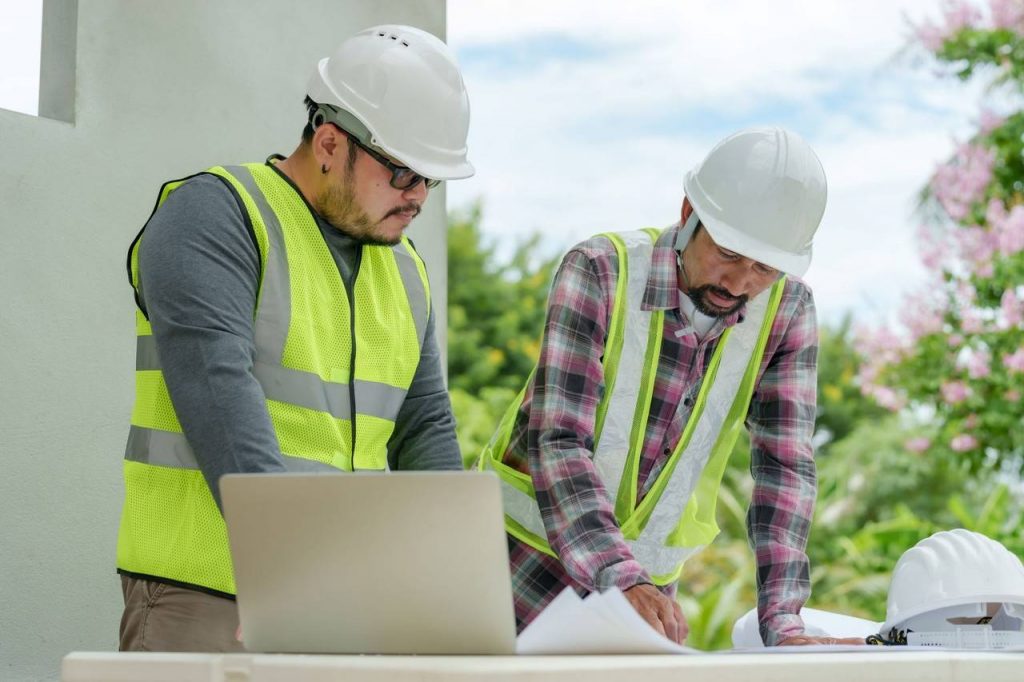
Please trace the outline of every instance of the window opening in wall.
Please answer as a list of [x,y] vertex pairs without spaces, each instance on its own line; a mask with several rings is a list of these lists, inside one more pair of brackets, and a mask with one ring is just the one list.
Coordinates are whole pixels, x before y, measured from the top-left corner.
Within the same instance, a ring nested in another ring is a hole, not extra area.
[[39,103],[43,0],[0,0],[0,108],[38,116]]

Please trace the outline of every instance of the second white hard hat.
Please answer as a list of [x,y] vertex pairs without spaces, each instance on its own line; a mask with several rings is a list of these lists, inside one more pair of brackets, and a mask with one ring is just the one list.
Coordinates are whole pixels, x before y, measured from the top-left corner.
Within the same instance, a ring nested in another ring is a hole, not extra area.
[[308,84],[307,93],[314,102],[348,112],[366,130],[346,130],[358,137],[367,136],[361,142],[376,148],[426,178],[448,180],[469,177],[475,172],[467,157],[467,138],[470,114],[468,97],[460,71],[452,53],[440,39],[420,29],[398,25],[381,25],[364,30],[342,43],[333,56],[320,61]]
[[906,629],[909,623],[919,628],[928,627],[932,618],[924,618],[925,614],[961,605],[963,613],[957,614],[955,609],[943,611],[940,620],[947,620],[952,616],[982,615],[986,604],[1009,605],[1009,610],[1024,616],[1024,611],[1018,605],[1024,606],[1024,566],[1019,558],[1000,543],[981,534],[963,529],[937,532],[903,553],[894,569],[888,593],[886,619],[881,633],[888,633],[892,628]]
[[802,276],[810,265],[813,238],[823,216],[827,195],[826,177],[820,161],[808,144],[796,134],[780,128],[751,128],[734,133],[717,144],[700,164],[686,175],[684,186],[685,193],[699,219],[715,243],[722,247],[791,275]]

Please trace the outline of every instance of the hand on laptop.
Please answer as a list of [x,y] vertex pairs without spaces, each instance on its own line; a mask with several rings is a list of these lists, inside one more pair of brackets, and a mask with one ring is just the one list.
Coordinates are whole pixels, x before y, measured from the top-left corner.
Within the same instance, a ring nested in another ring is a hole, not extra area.
[[685,618],[677,602],[663,594],[654,586],[650,584],[638,584],[624,591],[624,595],[640,616],[658,632],[674,642],[681,644],[685,641],[689,629]]

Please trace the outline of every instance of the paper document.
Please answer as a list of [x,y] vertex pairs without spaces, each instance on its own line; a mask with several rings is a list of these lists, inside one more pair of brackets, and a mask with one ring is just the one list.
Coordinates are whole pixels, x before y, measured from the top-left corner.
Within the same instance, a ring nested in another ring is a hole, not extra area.
[[592,593],[582,600],[572,588],[565,588],[517,638],[517,653],[522,655],[587,654],[700,654],[699,650],[677,644],[655,631],[634,609],[617,587],[603,593]]

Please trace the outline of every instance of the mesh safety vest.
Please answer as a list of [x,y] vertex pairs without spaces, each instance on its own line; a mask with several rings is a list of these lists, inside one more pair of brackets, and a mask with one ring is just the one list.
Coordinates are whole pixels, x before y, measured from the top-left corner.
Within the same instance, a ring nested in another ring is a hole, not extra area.
[[[723,472],[748,411],[758,370],[785,284],[784,278],[747,304],[745,320],[724,331],[712,356],[689,419],[664,468],[642,501],[638,502],[638,473],[664,331],[664,310],[644,311],[642,306],[657,230],[601,235],[612,242],[618,257],[618,273],[603,362],[605,393],[596,410],[593,462],[607,490],[615,492],[615,516],[635,559],[643,565],[657,585],[666,585],[678,579],[685,560],[712,541],[719,531],[714,515]],[[501,480],[507,532],[540,551],[558,557],[550,547],[530,476],[502,462],[526,388],[505,413],[499,428],[482,453],[478,467],[495,471]]]
[[[261,273],[254,322],[256,354],[252,372],[264,391],[269,414],[287,469],[386,470],[387,444],[419,360],[430,309],[430,295],[424,264],[406,239],[394,246],[363,246],[351,298],[309,207],[294,188],[267,164],[212,168],[204,172],[219,177],[237,198],[258,245]],[[124,462],[125,498],[118,539],[117,566],[127,572],[169,579],[229,594],[235,590],[225,525],[171,404],[148,319],[141,308],[137,312],[136,396]],[[136,291],[139,284],[138,252],[144,230],[129,250],[129,274]],[[158,206],[190,177],[163,185],[157,202]]]

